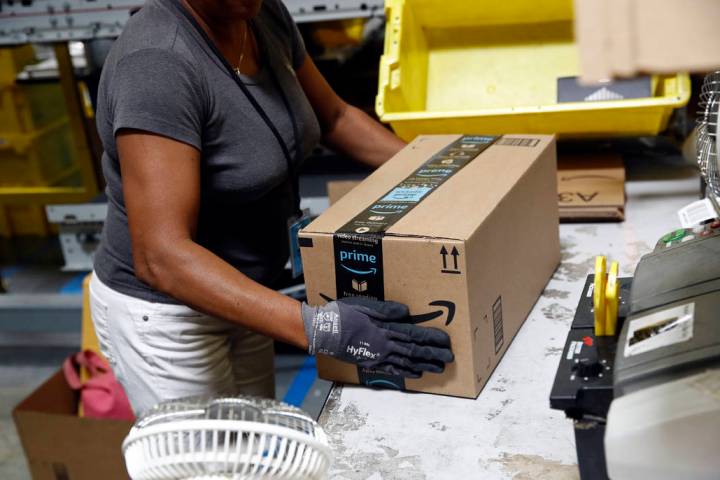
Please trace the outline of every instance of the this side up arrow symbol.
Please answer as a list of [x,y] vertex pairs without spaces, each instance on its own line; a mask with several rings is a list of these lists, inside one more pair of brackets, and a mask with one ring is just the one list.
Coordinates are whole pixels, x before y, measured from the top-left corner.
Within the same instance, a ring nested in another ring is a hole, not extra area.
[[448,253],[448,252],[444,245],[443,245],[440,251],[440,253],[442,256],[443,265],[443,269],[446,269],[447,267],[447,261],[446,257]]
[[457,259],[460,254],[456,247],[453,247],[451,254],[453,257],[454,269],[457,270],[458,268],[458,266]]

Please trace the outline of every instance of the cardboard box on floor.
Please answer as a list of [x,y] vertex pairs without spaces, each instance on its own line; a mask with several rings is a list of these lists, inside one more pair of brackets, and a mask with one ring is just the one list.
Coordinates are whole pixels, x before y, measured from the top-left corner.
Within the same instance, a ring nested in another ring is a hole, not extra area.
[[128,480],[128,476],[121,451],[122,442],[132,426],[132,422],[77,417],[78,405],[78,394],[69,388],[60,369],[13,410],[13,418],[34,480],[56,480],[60,479],[81,480]]
[[478,136],[439,135],[419,137],[300,232],[300,240],[308,299],[311,305],[350,295],[361,295],[405,303],[418,324],[444,329],[450,334],[456,359],[442,374],[425,373],[421,379],[406,379],[380,374],[323,356],[318,357],[319,376],[330,380],[476,398],[559,263],[558,217],[555,140],[551,135],[507,135],[498,139]]
[[[33,480],[128,480],[128,476],[121,450],[122,442],[132,426],[132,422],[83,418],[78,394],[69,388],[61,369],[33,392],[14,409],[13,416],[25,453]],[[83,283],[82,348],[100,352],[90,314],[88,287],[91,275],[87,275]],[[88,374],[83,368],[82,375],[83,382],[88,378]]]
[[624,221],[625,193],[625,170],[622,158],[619,154],[597,154],[595,155],[583,155],[561,156],[558,161],[558,197],[561,221]]

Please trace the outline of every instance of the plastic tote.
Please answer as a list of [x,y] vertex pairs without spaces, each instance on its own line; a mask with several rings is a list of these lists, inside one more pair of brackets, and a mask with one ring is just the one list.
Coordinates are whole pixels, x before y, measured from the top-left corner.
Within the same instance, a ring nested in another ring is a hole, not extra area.
[[512,132],[535,133],[555,133],[567,137],[588,137],[657,134],[665,128],[674,109],[686,104],[690,95],[690,80],[686,74],[653,77],[653,96],[648,98],[590,102],[557,103],[557,78],[578,75],[578,54],[573,34],[573,12],[571,0],[508,0],[497,2],[486,0],[386,0],[387,21],[384,54],[381,59],[379,89],[375,107],[381,120],[390,124],[402,138],[409,140],[420,134],[439,133],[469,133],[498,134]]

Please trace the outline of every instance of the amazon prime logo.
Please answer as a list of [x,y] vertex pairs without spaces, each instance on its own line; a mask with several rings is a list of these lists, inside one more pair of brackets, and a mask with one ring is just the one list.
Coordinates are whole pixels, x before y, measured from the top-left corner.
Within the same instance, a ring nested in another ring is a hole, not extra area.
[[[355,250],[350,251],[340,250],[340,266],[350,272],[359,275],[375,275],[377,272],[377,256],[369,253],[358,252]],[[345,261],[351,261],[355,265],[359,265],[354,268],[350,267],[343,263]]]
[[384,215],[389,215],[398,214],[404,212],[410,206],[406,204],[402,204],[384,203],[375,203],[368,211],[375,214]]
[[362,235],[346,234],[335,234],[334,239],[336,290],[338,297],[361,296],[378,299],[382,299],[384,290],[382,244],[382,236],[373,234]]

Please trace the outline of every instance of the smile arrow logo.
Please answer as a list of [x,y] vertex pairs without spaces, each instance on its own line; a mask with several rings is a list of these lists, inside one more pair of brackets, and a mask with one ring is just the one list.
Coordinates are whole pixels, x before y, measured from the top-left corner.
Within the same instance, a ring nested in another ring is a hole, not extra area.
[[[445,323],[446,326],[450,324],[454,318],[455,312],[455,305],[453,302],[441,300],[437,300],[429,303],[429,306],[438,306],[447,309],[447,315]],[[444,310],[442,309],[423,314],[413,315],[410,316],[410,323],[417,324],[429,321],[439,317],[444,313]]]
[[348,271],[349,271],[356,274],[362,275],[373,274],[373,275],[377,273],[377,268],[374,267],[364,271],[362,270],[358,270],[350,268],[342,264],[341,265],[342,267]]
[[[441,307],[442,308],[427,313],[414,315],[409,315],[407,323],[415,324],[424,323],[435,319],[443,315],[444,312],[447,311],[447,316],[445,322],[445,326],[448,326],[454,319],[456,308],[454,302],[443,300],[437,300],[429,303],[428,305],[431,306]],[[335,301],[334,299],[320,292],[320,297],[327,302]]]

